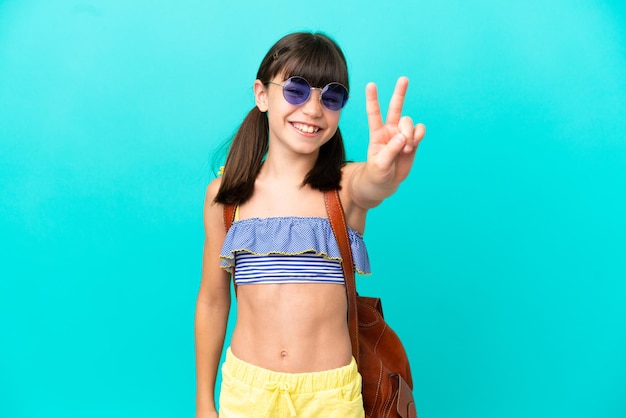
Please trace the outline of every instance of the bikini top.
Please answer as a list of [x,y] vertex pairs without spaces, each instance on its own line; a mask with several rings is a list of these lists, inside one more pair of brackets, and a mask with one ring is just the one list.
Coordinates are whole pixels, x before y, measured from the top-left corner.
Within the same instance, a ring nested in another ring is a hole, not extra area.
[[[297,283],[344,283],[340,252],[328,219],[321,217],[273,217],[269,218],[251,218],[234,221],[226,235],[220,255],[222,268],[232,274],[237,285],[252,284]],[[351,228],[347,228],[352,251],[355,271],[361,274],[371,274],[369,259],[362,235]]]

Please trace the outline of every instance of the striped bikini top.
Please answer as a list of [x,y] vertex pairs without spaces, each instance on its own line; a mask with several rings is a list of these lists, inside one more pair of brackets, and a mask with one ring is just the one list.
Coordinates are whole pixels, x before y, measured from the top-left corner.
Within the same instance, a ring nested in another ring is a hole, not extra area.
[[[220,256],[222,268],[234,275],[236,285],[253,284],[302,283],[344,283],[340,252],[328,219],[321,217],[272,217],[270,218],[251,218],[235,221],[227,232]],[[352,251],[355,271],[361,274],[370,274],[370,267],[368,255],[362,235],[351,228],[347,228]]]

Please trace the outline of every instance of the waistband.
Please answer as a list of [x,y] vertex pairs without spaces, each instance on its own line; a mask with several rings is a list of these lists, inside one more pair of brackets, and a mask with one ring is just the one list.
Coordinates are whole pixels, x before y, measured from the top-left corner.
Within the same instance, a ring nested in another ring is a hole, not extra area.
[[236,357],[229,347],[226,352],[226,359],[223,372],[226,371],[232,378],[246,383],[254,387],[262,388],[266,389],[269,382],[281,385],[288,385],[290,393],[308,393],[339,388],[349,384],[359,377],[358,368],[355,359],[352,358],[350,364],[334,369],[316,372],[302,373],[287,373],[268,370],[248,363]]

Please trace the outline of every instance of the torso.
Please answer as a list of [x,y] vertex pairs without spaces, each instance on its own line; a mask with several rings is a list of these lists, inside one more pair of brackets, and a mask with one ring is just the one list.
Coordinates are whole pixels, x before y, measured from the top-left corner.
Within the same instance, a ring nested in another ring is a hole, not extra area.
[[295,373],[328,370],[349,364],[352,353],[347,326],[346,317],[347,306],[344,286],[334,284],[317,284],[270,284],[242,286],[238,288],[237,323],[232,337],[231,348],[234,354],[243,360],[255,365],[275,371]]
[[[318,283],[292,283],[270,284],[243,284],[238,287],[237,302],[237,322],[231,339],[231,349],[236,356],[247,362],[270,370],[293,373],[311,372],[333,369],[350,364],[352,353],[347,324],[347,304],[344,284]],[[291,193],[279,188],[266,188],[262,183],[255,186],[255,195],[239,209],[240,219],[294,216],[303,217],[326,217],[323,193],[306,187],[296,190]]]

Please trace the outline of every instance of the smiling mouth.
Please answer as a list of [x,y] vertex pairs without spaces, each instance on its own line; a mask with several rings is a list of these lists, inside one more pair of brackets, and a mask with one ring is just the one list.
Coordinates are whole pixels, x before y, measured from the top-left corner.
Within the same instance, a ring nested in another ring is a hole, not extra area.
[[298,123],[292,123],[292,127],[293,126],[298,130],[304,133],[312,134],[318,132],[320,129],[320,127]]

